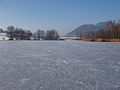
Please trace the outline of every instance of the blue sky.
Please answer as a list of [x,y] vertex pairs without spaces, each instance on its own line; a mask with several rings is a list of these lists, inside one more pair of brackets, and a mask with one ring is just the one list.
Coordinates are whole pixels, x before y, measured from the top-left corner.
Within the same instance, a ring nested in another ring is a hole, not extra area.
[[38,29],[48,30],[49,29],[55,29],[59,31],[59,33],[63,35],[79,26],[83,24],[94,24],[98,22],[114,19],[116,20],[120,18],[120,0],[0,0],[0,27],[5,29],[7,26],[12,25],[17,26],[15,27],[20,27],[34,31]]

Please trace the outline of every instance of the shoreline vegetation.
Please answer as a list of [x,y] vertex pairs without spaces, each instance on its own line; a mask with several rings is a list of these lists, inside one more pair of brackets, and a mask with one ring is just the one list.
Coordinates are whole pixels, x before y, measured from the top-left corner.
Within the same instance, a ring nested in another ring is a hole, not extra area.
[[54,30],[46,30],[48,31],[40,30],[41,29],[35,30],[37,31],[33,33],[33,32],[30,31],[32,30],[25,30],[25,29],[12,26],[8,26],[7,29],[6,33],[6,37],[10,38],[7,40],[58,40],[59,36],[58,31],[53,29]]
[[78,40],[90,42],[120,42],[120,20],[118,20],[118,22],[110,20],[111,21],[109,21],[106,23],[106,27],[107,28],[98,30],[85,32],[79,33],[77,33],[76,36],[72,37],[73,36],[69,37],[60,37],[60,36],[57,30],[51,29],[53,30],[41,30],[39,29],[34,32],[31,32],[31,30],[25,30],[25,29],[12,26],[8,26],[6,31],[3,31],[3,29],[0,29],[0,32],[5,32],[3,33],[7,35],[1,35],[3,40],[4,40],[6,39],[2,36],[4,36],[8,39],[6,40],[52,40],[56,41],[57,39],[57,41],[66,40]]
[[86,38],[88,39],[84,39],[81,41],[92,42],[120,42],[120,39],[108,39],[98,38],[92,39],[94,38]]
[[97,42],[120,42],[120,20],[117,21],[119,22],[114,21],[110,20],[112,21],[108,21],[106,25],[106,29],[103,29],[94,31],[90,31],[81,33],[78,35],[82,41]]

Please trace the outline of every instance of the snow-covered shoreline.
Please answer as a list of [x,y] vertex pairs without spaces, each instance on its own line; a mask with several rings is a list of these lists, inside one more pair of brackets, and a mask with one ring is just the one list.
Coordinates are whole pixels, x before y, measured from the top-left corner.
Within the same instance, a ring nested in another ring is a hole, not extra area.
[[9,40],[9,39],[6,35],[6,33],[0,33],[0,40]]

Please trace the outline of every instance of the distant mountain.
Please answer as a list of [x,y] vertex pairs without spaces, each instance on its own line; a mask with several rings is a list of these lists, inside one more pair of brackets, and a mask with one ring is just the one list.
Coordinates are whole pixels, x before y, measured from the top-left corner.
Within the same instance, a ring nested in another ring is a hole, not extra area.
[[106,27],[107,22],[102,22],[98,23],[96,25],[94,24],[89,24],[83,25],[68,33],[67,34],[66,36],[75,36],[79,34],[80,33],[91,31],[93,31],[101,29],[105,29]]

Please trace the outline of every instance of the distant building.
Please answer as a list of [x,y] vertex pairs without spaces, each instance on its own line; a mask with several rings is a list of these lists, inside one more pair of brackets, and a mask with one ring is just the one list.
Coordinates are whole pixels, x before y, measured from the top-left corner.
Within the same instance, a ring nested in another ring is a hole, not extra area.
[[58,39],[65,40],[80,40],[80,37],[61,37]]

